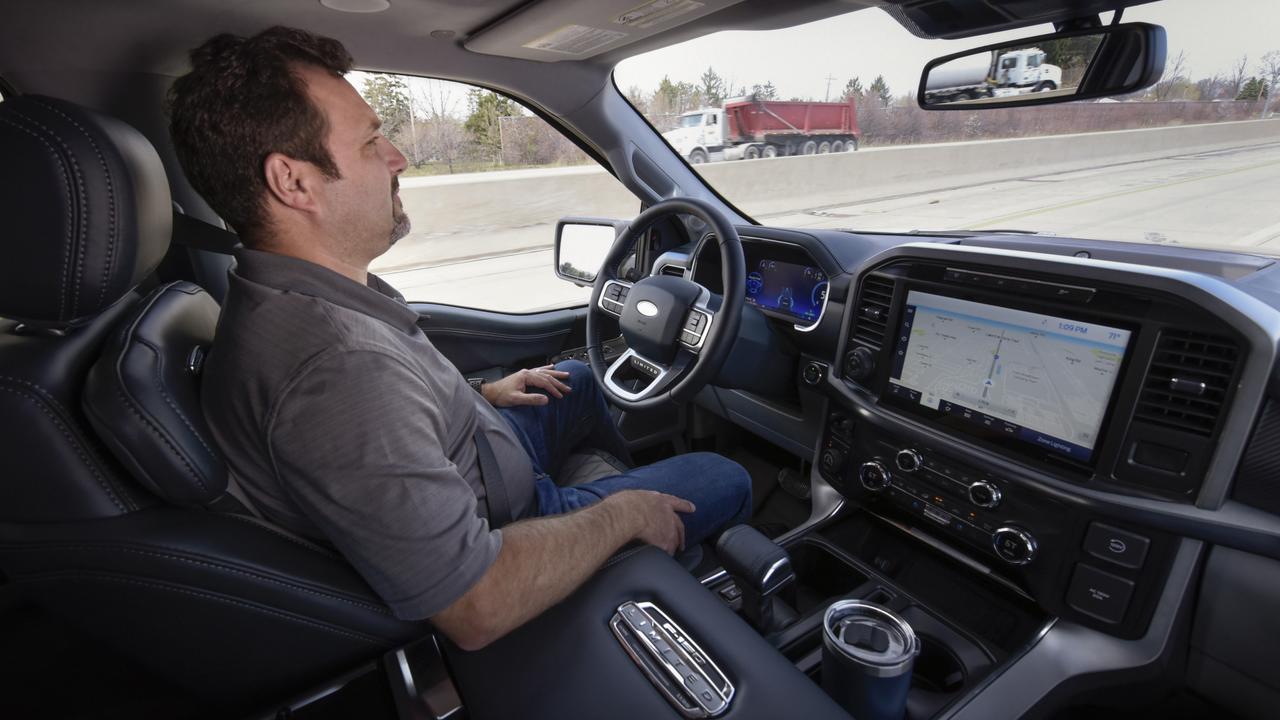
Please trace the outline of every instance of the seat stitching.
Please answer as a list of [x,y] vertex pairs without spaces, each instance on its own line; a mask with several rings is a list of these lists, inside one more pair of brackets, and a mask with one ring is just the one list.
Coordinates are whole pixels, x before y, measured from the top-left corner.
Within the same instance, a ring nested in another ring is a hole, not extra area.
[[150,432],[166,445],[186,468],[195,482],[205,494],[209,493],[208,488],[184,455],[163,433],[158,426],[143,414],[141,406],[126,394],[124,376],[121,368],[132,337],[144,318],[157,303],[167,289],[182,281],[177,281],[154,291],[145,300],[145,304],[137,313],[121,334],[122,347],[114,364],[115,386],[116,394],[124,403],[127,409],[139,418]]
[[63,182],[65,194],[65,215],[66,223],[65,230],[62,272],[59,289],[59,303],[58,320],[64,320],[66,315],[66,296],[72,239],[72,209],[73,201],[70,182],[66,168],[55,148],[45,139],[41,137],[30,129],[22,126],[6,117],[0,117],[0,121],[28,134],[43,144],[49,151],[57,163]]
[[387,608],[357,600],[334,593],[328,593],[312,589],[297,583],[292,583],[263,574],[240,569],[226,565],[171,553],[120,546],[79,544],[55,544],[36,546],[4,546],[5,551],[39,552],[52,549],[61,550],[84,550],[89,551],[112,550],[140,555],[174,560],[185,563],[229,572],[304,592],[318,597],[332,599],[389,616],[390,612]]
[[107,187],[108,205],[108,227],[107,264],[103,271],[97,303],[98,308],[102,306],[110,274],[115,265],[116,253],[116,248],[119,241],[119,227],[117,223],[116,198],[112,177],[104,156],[90,133],[71,117],[49,103],[38,100],[32,101],[55,113],[77,128],[85,137],[94,151],[103,170]]
[[617,554],[610,558],[602,565],[602,569],[610,567],[630,557],[646,547],[646,545],[642,545]]
[[[168,405],[179,417],[187,428],[211,457],[216,460],[218,456],[197,430],[187,416],[173,400],[167,391],[162,376],[161,368],[164,358],[163,354],[152,348],[153,352],[156,352],[157,358],[154,371],[156,386],[162,397]],[[150,345],[144,341],[138,341],[143,344]]]
[[[68,442],[74,446],[78,457],[90,471],[103,489],[107,492],[109,499],[121,510],[126,512],[133,509],[123,504],[107,480],[89,459],[82,444],[71,433],[63,422],[47,405],[52,404],[56,405],[56,400],[16,388],[0,386],[0,390],[36,401],[36,407],[52,420],[54,424]],[[23,384],[38,389],[35,385],[19,379],[6,376],[0,376],[0,381],[5,381]]]
[[341,557],[338,554],[275,529],[253,517],[239,514],[223,514],[224,517],[246,523],[316,553],[329,557]]
[[[62,148],[66,154],[69,166],[74,172],[80,205],[87,213],[88,203],[85,197],[85,192],[83,176],[75,156],[68,145],[60,139],[55,132],[35,118],[18,110],[16,114],[39,127],[51,136]],[[87,222],[76,223],[78,231],[78,241],[76,245],[76,275],[71,286],[73,293],[72,298],[71,315],[78,318],[79,293],[83,272],[86,246]]]
[[117,385],[116,390],[118,397],[123,401],[127,409],[140,419],[149,431],[167,447],[175,455],[204,493],[208,494],[209,490],[193,466],[189,463],[184,455],[145,414],[126,394],[122,386]]
[[106,580],[168,591],[192,596],[241,607],[259,613],[272,615],[296,623],[308,625],[320,630],[333,634],[341,635],[367,643],[382,646],[391,645],[389,641],[374,636],[338,628],[289,613],[238,600],[222,595],[172,585],[165,583],[148,581],[104,573],[77,571],[64,571],[34,575],[29,575],[24,578],[26,582],[38,582],[62,579],[67,576],[73,579]]

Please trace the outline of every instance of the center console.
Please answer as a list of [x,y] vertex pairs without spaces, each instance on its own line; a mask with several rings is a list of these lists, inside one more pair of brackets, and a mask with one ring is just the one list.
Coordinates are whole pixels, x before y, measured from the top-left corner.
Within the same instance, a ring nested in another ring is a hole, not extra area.
[[1071,486],[1176,503],[1194,501],[1238,379],[1243,343],[1232,330],[1197,306],[1150,289],[977,264],[904,257],[871,269],[851,292],[839,381],[859,403],[832,403],[815,463],[826,481],[859,506],[906,527],[1054,614],[1121,638],[1137,638],[1145,632],[1175,546],[1168,535],[1096,513],[1070,493]]

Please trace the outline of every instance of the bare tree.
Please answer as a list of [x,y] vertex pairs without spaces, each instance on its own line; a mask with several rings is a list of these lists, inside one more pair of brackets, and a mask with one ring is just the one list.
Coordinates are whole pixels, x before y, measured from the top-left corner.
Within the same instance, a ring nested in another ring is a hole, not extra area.
[[1243,54],[1238,63],[1232,66],[1232,70],[1226,81],[1229,92],[1229,98],[1234,99],[1239,96],[1247,79],[1248,54]]
[[415,102],[419,103],[425,120],[419,125],[427,156],[436,162],[444,163],[452,174],[456,162],[463,158],[468,144],[468,137],[459,114],[459,107],[463,97],[458,93],[453,91],[441,80],[428,80],[414,95]]
[[1162,79],[1153,87],[1155,101],[1165,101],[1173,95],[1174,91],[1187,82],[1187,73],[1185,51],[1180,51],[1171,63],[1167,63]]
[[1272,100],[1280,86],[1280,51],[1273,50],[1263,55],[1258,69],[1266,83],[1264,104],[1261,117],[1267,118]]

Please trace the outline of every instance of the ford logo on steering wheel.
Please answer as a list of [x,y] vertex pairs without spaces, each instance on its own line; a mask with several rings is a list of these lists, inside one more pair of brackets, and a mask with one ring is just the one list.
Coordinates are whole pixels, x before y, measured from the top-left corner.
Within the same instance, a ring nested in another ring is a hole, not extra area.
[[636,308],[640,314],[649,317],[655,317],[658,313],[658,307],[653,302],[646,300],[642,300],[637,303]]

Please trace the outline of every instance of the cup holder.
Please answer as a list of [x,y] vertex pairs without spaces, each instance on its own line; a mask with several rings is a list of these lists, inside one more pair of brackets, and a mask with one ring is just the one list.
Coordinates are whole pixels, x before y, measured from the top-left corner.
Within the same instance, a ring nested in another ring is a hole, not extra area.
[[921,649],[915,661],[912,681],[912,685],[935,693],[950,694],[959,690],[965,685],[965,669],[956,655],[944,644],[930,635],[920,633]]

